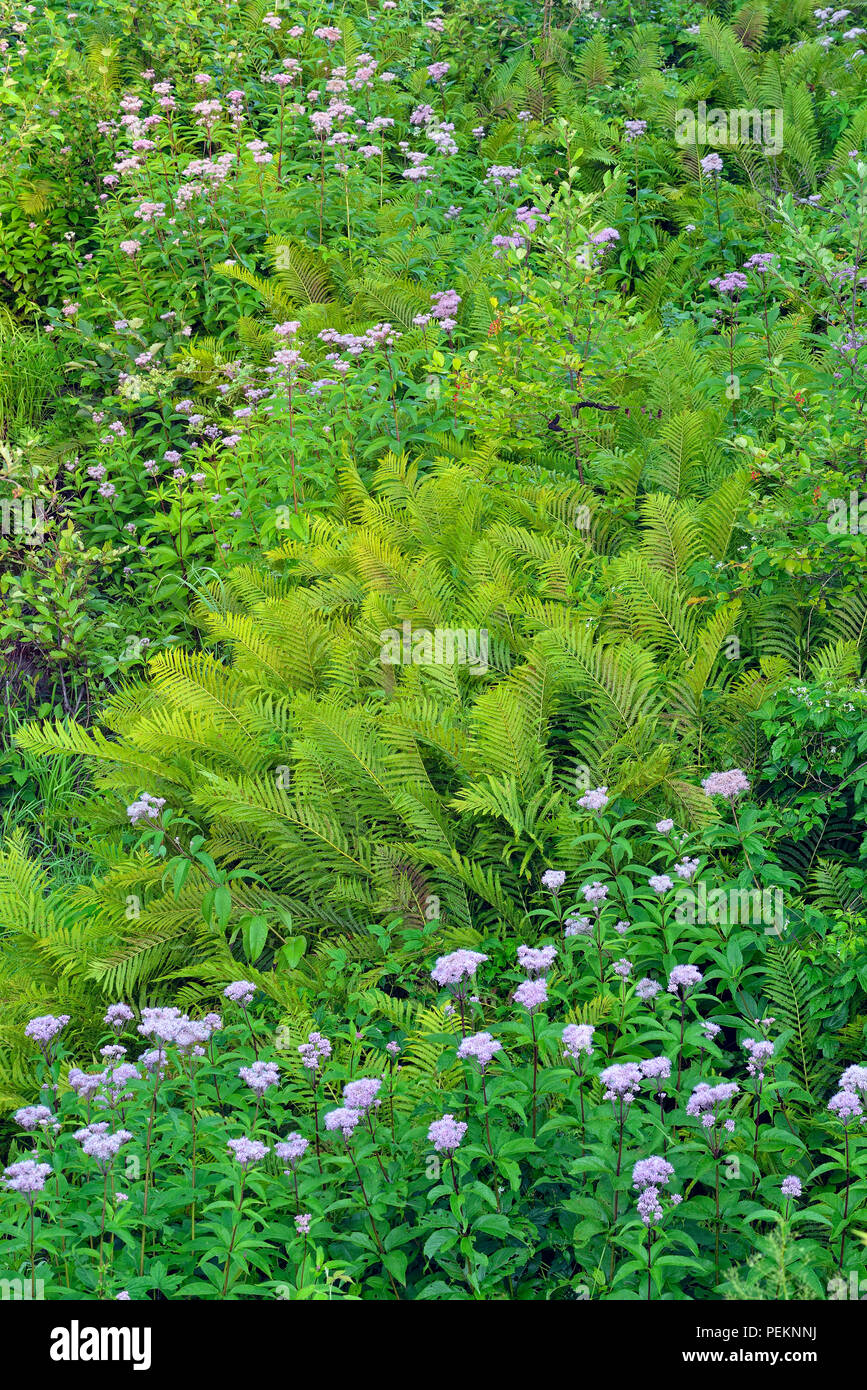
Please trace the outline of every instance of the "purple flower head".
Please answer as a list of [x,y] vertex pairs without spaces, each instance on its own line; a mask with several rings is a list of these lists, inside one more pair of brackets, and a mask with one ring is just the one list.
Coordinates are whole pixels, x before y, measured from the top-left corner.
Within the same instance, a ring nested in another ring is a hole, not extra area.
[[701,785],[707,797],[719,795],[730,801],[734,801],[739,796],[750,789],[750,784],[744,773],[739,769],[732,769],[727,771],[714,773],[702,780]]
[[725,275],[709,280],[709,285],[717,290],[719,294],[729,298],[737,298],[743,290],[747,289],[749,284],[747,277],[738,271],[732,271]]
[[609,891],[608,887],[597,880],[589,884],[583,886],[581,892],[585,902],[597,908],[607,898]]
[[453,320],[461,303],[461,297],[453,288],[435,293],[430,296],[432,305],[431,317],[439,321]]
[[723,162],[720,156],[715,153],[710,153],[700,161],[701,168],[704,173],[715,177],[723,171]]
[[32,1203],[35,1193],[42,1191],[48,1178],[52,1172],[51,1165],[39,1163],[33,1159],[24,1159],[4,1168],[3,1184],[8,1190],[22,1194]]
[[848,1090],[840,1090],[828,1103],[828,1110],[839,1118],[845,1127],[853,1120],[860,1117],[863,1113],[862,1105],[856,1093]]
[[763,274],[773,269],[776,258],[775,253],[756,253],[745,262],[744,266],[744,270],[755,270]]
[[32,1019],[26,1026],[24,1030],[25,1036],[36,1042],[43,1051],[47,1051],[53,1041],[70,1021],[70,1015],[44,1015]]
[[648,977],[643,977],[637,984],[635,988],[637,996],[645,1002],[649,1002],[654,999],[661,989],[661,985],[656,981]]
[[594,1030],[592,1025],[569,1024],[562,1029],[562,1037],[564,1049],[564,1056],[567,1060],[580,1061],[583,1054],[592,1055],[593,1050],[592,1045]]
[[309,1141],[296,1131],[289,1135],[285,1141],[281,1141],[275,1144],[274,1149],[276,1155],[281,1161],[290,1165],[290,1169],[294,1168],[296,1164],[304,1155],[309,1145]]
[[326,1060],[331,1056],[332,1048],[331,1042],[323,1035],[317,1032],[310,1032],[307,1043],[297,1046],[303,1066],[307,1069],[314,1072],[318,1069],[322,1062]]
[[136,1065],[128,1062],[115,1067],[106,1077],[104,1084],[110,1093],[107,1098],[109,1106],[114,1107],[125,1101],[132,1099],[134,1093],[127,1088],[130,1082],[141,1079],[141,1073]]
[[675,863],[675,872],[679,878],[688,882],[693,878],[699,867],[700,861],[697,859],[691,859],[685,856],[682,861]]
[[[589,240],[592,245],[605,247],[620,240],[620,234],[615,228],[607,227],[590,235]],[[603,792],[607,790],[606,788],[601,788]]]
[[137,1029],[138,1033],[144,1037],[153,1038],[162,1043],[174,1042],[180,1023],[184,1017],[176,1006],[166,1006],[142,1009],[141,1021]]
[[167,1069],[167,1059],[163,1048],[156,1048],[143,1053],[139,1058],[139,1062],[150,1075],[158,1074],[161,1078],[165,1076]]
[[423,126],[428,124],[435,119],[435,112],[433,107],[428,104],[421,104],[413,109],[409,122],[411,126]]
[[132,1021],[134,1017],[133,1011],[122,1001],[109,1006],[104,1017],[104,1022],[117,1033],[122,1032],[125,1024]]
[[678,995],[681,999],[685,998],[688,992],[702,981],[703,977],[700,971],[693,965],[680,965],[674,967],[670,973],[668,983],[668,992]]
[[672,1066],[671,1060],[664,1056],[660,1056],[644,1060],[640,1065],[643,1076],[648,1079],[660,1081],[668,1080],[671,1074]]
[[747,1071],[750,1076],[756,1077],[760,1080],[764,1077],[765,1071],[764,1063],[774,1055],[774,1043],[770,1041],[759,1041],[747,1037],[742,1044],[749,1056],[749,1060],[747,1064]]
[[584,935],[590,936],[593,931],[593,924],[591,918],[586,916],[570,916],[565,919],[564,926],[564,934],[567,938]]
[[351,1110],[357,1110],[363,1114],[372,1108],[380,1105],[381,1101],[377,1097],[383,1081],[379,1078],[360,1078],[345,1084],[343,1092],[344,1105]]
[[462,1060],[474,1059],[483,1071],[490,1063],[496,1054],[502,1050],[502,1044],[493,1038],[489,1032],[481,1032],[465,1037],[457,1049],[457,1057]]
[[578,801],[578,806],[584,809],[596,812],[603,810],[607,805],[610,799],[607,794],[607,787],[601,787],[587,791]]
[[223,993],[226,998],[241,1005],[246,1005],[251,1001],[256,990],[256,985],[250,982],[241,980],[231,983],[224,989]]
[[438,958],[430,976],[439,986],[459,985],[465,980],[472,979],[480,965],[489,959],[485,954],[465,949],[460,949]]
[[280,1075],[278,1066],[273,1062],[256,1061],[248,1067],[241,1067],[238,1074],[241,1078],[260,1100],[267,1089],[278,1084]]
[[139,1066],[143,1066],[150,1076],[160,1076],[160,1081],[168,1071],[168,1060],[164,1047],[155,1047],[139,1056]]
[[262,1161],[270,1150],[268,1146],[260,1141],[245,1137],[227,1140],[227,1146],[239,1164],[245,1168]]
[[637,119],[635,120],[627,120],[624,124],[624,129],[627,141],[630,142],[640,137],[645,133],[648,121]]
[[532,948],[523,944],[518,946],[517,953],[519,963],[528,975],[536,975],[546,973],[551,967],[558,953],[555,946],[549,945],[538,948]]
[[667,1186],[674,1174],[674,1167],[666,1160],[658,1156],[652,1156],[635,1162],[632,1173],[633,1187],[637,1190],[641,1190],[650,1186],[657,1188]]
[[622,958],[614,963],[612,968],[614,973],[625,982],[631,974],[633,969],[632,963],[627,958]]
[[304,1236],[308,1235],[311,1228],[312,1218],[310,1214],[304,1213],[300,1213],[295,1216],[295,1224],[297,1233]]
[[531,1013],[548,1001],[546,978],[525,981],[516,989],[513,997],[515,1001],[523,1006]]
[[619,1100],[628,1105],[633,1101],[642,1081],[642,1073],[639,1065],[632,1063],[617,1063],[605,1068],[600,1074],[600,1078],[606,1089],[603,1098],[615,1102]]
[[656,823],[656,829],[659,833],[668,834],[673,829],[674,825],[673,819],[665,818]]
[[14,1114],[14,1120],[24,1131],[33,1132],[38,1128],[43,1130],[52,1129],[59,1129],[59,1125],[50,1109],[43,1105],[32,1105],[18,1110]]
[[659,1198],[659,1189],[653,1185],[642,1188],[636,1204],[638,1213],[644,1225],[648,1228],[656,1222],[662,1219],[664,1214]]
[[[504,186],[516,187],[522,170],[515,166],[506,166],[492,165],[487,171],[485,182],[489,181],[498,189]],[[483,127],[473,129],[474,136],[480,131],[484,134]]]
[[802,1195],[802,1184],[800,1179],[794,1175],[789,1175],[783,1179],[781,1186],[781,1192],[784,1197],[789,1198],[800,1198]]
[[731,1101],[739,1090],[737,1083],[719,1083],[713,1086],[702,1082],[696,1085],[686,1105],[686,1114],[695,1118],[701,1118],[706,1127],[710,1127],[718,1121],[717,1111],[718,1107]]
[[157,820],[166,802],[165,798],[156,798],[145,792],[135,801],[127,807],[127,814],[132,825],[136,825],[142,820]]
[[200,1057],[205,1055],[205,1048],[210,1041],[214,1028],[207,1018],[200,1020],[192,1020],[183,1014],[177,1021],[171,1041],[177,1046],[182,1056],[195,1056]]
[[841,1090],[860,1092],[862,1095],[867,1094],[867,1066],[854,1065],[847,1068],[841,1076],[839,1084]]
[[560,870],[548,869],[542,875],[541,882],[544,887],[556,895],[564,885],[566,880],[566,876],[565,871]]
[[528,208],[522,207],[517,209],[515,214],[518,224],[530,234],[535,232],[539,222],[550,222],[552,218],[534,205]]
[[362,1120],[362,1112],[346,1107],[341,1107],[325,1113],[325,1129],[330,1132],[340,1130],[347,1141],[352,1135],[355,1129]]
[[500,234],[495,235],[492,239],[491,244],[494,249],[494,258],[499,258],[501,253],[505,249],[517,250],[526,246],[526,239],[518,233],[514,233],[509,235]]
[[104,1172],[106,1172],[122,1146],[131,1141],[134,1137],[130,1131],[122,1129],[110,1134],[107,1122],[97,1122],[76,1131],[74,1137],[80,1144],[83,1152],[96,1160]]
[[437,1152],[444,1152],[453,1153],[459,1146],[467,1130],[466,1122],[456,1121],[452,1113],[445,1113],[442,1118],[431,1123],[428,1132],[428,1138]]
[[67,1079],[70,1087],[81,1100],[89,1100],[104,1082],[106,1077],[106,1072],[86,1073],[78,1068],[70,1068]]
[[661,895],[670,890],[673,886],[673,880],[667,875],[651,875],[648,881],[649,885],[657,894]]

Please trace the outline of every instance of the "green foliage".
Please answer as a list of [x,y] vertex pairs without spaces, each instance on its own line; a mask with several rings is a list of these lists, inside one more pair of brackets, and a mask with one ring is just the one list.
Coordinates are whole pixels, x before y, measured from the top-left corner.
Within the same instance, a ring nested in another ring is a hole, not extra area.
[[[110,1241],[94,1226],[103,1184],[70,1140],[79,1115],[65,1063],[52,1062],[62,1115],[54,1193],[39,1200],[38,1242],[51,1295],[175,1297],[428,1298],[819,1298],[853,1249],[864,1191],[857,1134],[826,1108],[836,1074],[863,1059],[867,985],[864,847],[865,467],[867,112],[857,18],[795,0],[656,7],[455,0],[444,13],[346,3],[339,12],[211,4],[37,10],[0,0],[4,68],[0,100],[0,683],[8,710],[0,750],[0,1108],[55,1094],[24,1025],[36,1014],[71,1014],[67,1053],[94,1062],[111,1000],[205,1012],[240,972],[260,989],[256,1043],[280,1061],[285,1088],[253,1116],[235,1065],[252,1057],[246,1026],[227,1028],[222,1062],[174,1055],[158,1119],[141,1078],[117,1118],[147,1132],[144,1186],[106,1212]],[[320,1126],[319,1106],[367,1068],[390,1084],[378,1132],[354,1139],[370,1202],[347,1195],[356,1175],[342,1140],[301,1182],[313,1234],[295,1232],[296,1192],[273,1161],[243,1177],[226,1155],[227,1128]],[[678,1081],[619,1115],[598,1071],[660,1054],[674,1062]],[[630,1163],[662,1149],[685,1202],[648,1229],[635,1211]],[[516,946],[557,940],[547,1008],[531,1019],[513,1002]],[[431,989],[433,958],[460,947],[488,956],[480,1004]],[[685,1100],[699,1081],[737,1081],[734,1139],[703,1135]],[[427,1124],[444,1111],[472,1120],[455,1168],[424,1179]],[[489,1085],[455,1055],[470,1010],[503,1043]],[[334,1033],[336,1054],[316,1103],[296,1049],[320,1027]],[[643,1000],[634,981],[695,962],[702,988]],[[563,1026],[596,1028],[596,1060],[583,1078],[562,1065]],[[22,1278],[36,1276],[25,1203],[11,1239]],[[727,768],[751,784],[730,806],[700,785]],[[767,1079],[748,1066],[747,1038],[774,1042]],[[780,1198],[781,1174],[798,1172],[808,1193],[803,1211]],[[550,865],[568,876],[565,894],[538,889]]]

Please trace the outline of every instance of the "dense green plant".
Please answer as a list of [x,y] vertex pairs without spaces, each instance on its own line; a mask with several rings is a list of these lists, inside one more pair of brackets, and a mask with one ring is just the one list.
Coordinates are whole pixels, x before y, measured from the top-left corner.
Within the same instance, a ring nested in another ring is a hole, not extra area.
[[[603,783],[692,823],[707,817],[706,803],[685,776],[702,757],[724,688],[719,650],[738,613],[727,603],[696,618],[681,607],[691,556],[706,547],[725,553],[740,487],[724,483],[701,512],[681,511],[662,495],[649,495],[638,541],[614,556],[596,553],[580,521],[588,491],[566,481],[501,485],[509,470],[494,456],[442,461],[423,479],[405,457],[388,456],[370,493],[352,466],[343,473],[340,516],[314,518],[304,538],[287,542],[270,577],[250,567],[234,571],[202,607],[197,622],[233,659],[170,650],[151,661],[152,683],[127,687],[101,715],[113,736],[63,725],[22,732],[22,747],[93,759],[98,784],[116,794],[90,807],[91,824],[120,829],[136,793],[144,788],[200,827],[216,863],[248,870],[243,910],[288,910],[300,925],[359,924],[371,910],[378,916],[409,907],[423,882],[456,924],[470,925],[480,910],[517,923],[538,856],[562,855],[577,788]],[[158,917],[160,967],[176,931],[176,951],[189,961],[189,904],[206,878],[194,868],[179,897],[159,891],[161,867],[144,870],[135,852],[123,896],[119,877],[105,900],[119,913],[127,890],[143,895],[137,929],[146,939]],[[480,660],[435,660],[435,633],[460,633]],[[614,602],[600,607],[591,580],[601,565]],[[129,969],[150,974],[149,954],[134,945]],[[750,705],[732,695],[725,707],[745,718]],[[430,653],[412,645],[412,633],[430,634]]]
[[[763,926],[730,910],[740,891],[725,879],[719,890],[727,908],[705,923],[684,909],[704,881],[702,845],[663,821],[656,831],[602,809],[582,836],[576,876],[548,871],[527,905],[537,947],[491,937],[430,959],[454,935],[442,920],[388,937],[388,964],[401,970],[390,987],[331,941],[314,984],[305,970],[256,971],[226,987],[228,1019],[211,1012],[192,1022],[177,1009],[143,1009],[139,1029],[150,1050],[131,1060],[136,1015],[122,1003],[108,1009],[95,1071],[72,1067],[65,1040],[77,1023],[48,1015],[27,1025],[40,1105],[19,1110],[15,1120],[37,1138],[35,1190],[27,1192],[34,1156],[7,1165],[8,1180],[24,1184],[10,1246],[21,1274],[51,1297],[365,1298],[712,1298],[732,1288],[756,1292],[768,1275],[754,1255],[785,1241],[800,1296],[821,1299],[848,1268],[846,1245],[865,1195],[858,1125],[867,1068],[849,1065],[830,1105],[823,1098],[831,1080],[805,1066],[803,1009],[808,999],[786,948],[769,945],[768,984],[762,987]],[[755,816],[727,793],[738,834],[750,841]],[[678,888],[650,868],[670,867],[679,852]],[[638,833],[651,853],[647,867],[632,857]],[[861,1055],[853,1037],[835,1067]],[[172,839],[172,818],[148,834]],[[252,1003],[259,985],[272,1007]]]
[[[45,1278],[51,1296],[236,1297],[373,1297],[816,1298],[858,1266],[865,1003],[864,654],[867,120],[858,16],[796,0],[528,3],[309,3],[95,4],[57,12],[0,0],[0,682],[8,712],[0,736],[0,1108],[8,1115],[37,1097],[60,1113],[28,1137],[57,1147],[53,1178],[35,1204],[3,1192],[20,1278]],[[117,1120],[134,1131],[127,1203],[70,1136],[83,1116],[66,1063],[98,1055],[108,1001],[205,1013],[242,973],[265,998],[200,1061],[174,1051],[166,1079],[132,1077]],[[226,1157],[233,1124],[270,1144],[291,1120],[319,1146],[322,1107],[371,1071],[382,1080],[380,1119],[293,1176]],[[598,1073],[658,1054],[672,1067],[666,1097],[613,1109]],[[434,956],[480,950],[479,997],[450,1011],[430,985]],[[680,1211],[633,1206],[632,1164],[663,1155],[673,1163]],[[522,1014],[514,953],[557,939],[545,1007]],[[427,1174],[426,1127],[445,1112],[471,1124],[451,1163]],[[692,1086],[731,1083],[732,1138],[685,1109]],[[282,1084],[251,1111],[236,1069],[258,1054],[281,1065]],[[460,1033],[489,1026],[503,1045],[485,1076],[455,1056]],[[335,1040],[316,1101],[296,1052],[312,1029]],[[36,1068],[33,1016],[70,1015],[60,1055]],[[596,1028],[583,1080],[562,1065],[563,1027]],[[642,998],[633,981],[695,965],[696,989]],[[805,1183],[803,1208],[780,1194],[783,1172]],[[6,1120],[0,1147],[19,1157],[18,1128]],[[704,792],[725,768],[728,803]],[[314,1224],[295,1230],[296,1194]],[[838,1074],[847,1098],[824,1109]]]

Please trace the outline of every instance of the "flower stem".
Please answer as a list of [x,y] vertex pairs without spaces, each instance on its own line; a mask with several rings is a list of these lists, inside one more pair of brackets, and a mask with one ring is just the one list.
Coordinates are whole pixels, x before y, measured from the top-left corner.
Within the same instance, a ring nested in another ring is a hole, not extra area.
[[225,1270],[221,1298],[226,1297],[229,1280],[231,1257],[240,1223],[241,1213],[244,1196],[246,1179],[246,1171],[242,1175],[238,1206],[238,1215],[233,1227],[229,1248],[227,1253]]

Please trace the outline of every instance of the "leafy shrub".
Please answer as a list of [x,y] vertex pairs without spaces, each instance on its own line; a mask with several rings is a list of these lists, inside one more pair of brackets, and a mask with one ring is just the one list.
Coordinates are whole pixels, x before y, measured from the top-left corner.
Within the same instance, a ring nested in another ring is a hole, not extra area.
[[[846,1260],[846,1245],[865,1195],[858,1135],[867,1068],[849,1064],[831,1101],[809,1068],[796,971],[790,1013],[773,978],[792,971],[787,947],[775,946],[762,993],[762,928],[728,909],[700,922],[686,908],[706,882],[700,847],[666,821],[640,832],[652,853],[647,866],[634,859],[638,822],[617,819],[608,807],[579,839],[585,858],[577,875],[547,869],[528,912],[536,945],[492,937],[430,959],[442,927],[438,921],[389,941],[387,970],[403,960],[389,990],[369,967],[344,978],[351,955],[332,946],[314,990],[275,972],[225,986],[227,1019],[212,1011],[197,1020],[169,1008],[109,1008],[95,1070],[83,1071],[63,1055],[70,1017],[43,1016],[27,1026],[40,1083],[39,1105],[20,1109],[15,1120],[37,1139],[36,1153],[6,1166],[7,1184],[24,1195],[13,1243],[21,1272],[44,1281],[48,1297],[365,1298],[710,1298],[745,1285],[755,1294],[767,1273],[753,1256],[784,1240],[806,1297],[823,1298]],[[729,802],[745,847],[755,829],[749,807],[736,814],[742,774],[733,770],[707,782]],[[160,816],[160,802],[144,799],[134,813],[148,823]],[[139,1033],[150,1047],[133,1061],[128,1046]],[[282,1010],[254,1003],[258,983]],[[729,879],[719,893],[730,904],[739,891]],[[344,1002],[338,1013],[327,1002],[336,985]]]
[[[406,4],[232,10],[215,3],[43,10],[0,5],[0,512],[0,675],[8,709],[0,753],[0,1107],[8,1115],[38,1098],[60,1114],[30,1133],[55,1170],[34,1205],[3,1192],[21,1279],[46,1277],[53,1296],[254,1297],[261,1286],[289,1297],[816,1298],[847,1284],[863,1207],[859,1129],[866,1019],[862,716],[865,643],[864,222],[867,204],[862,28],[849,13],[786,0],[732,5],[515,4],[454,0],[443,15]],[[129,1129],[126,1203],[92,1156],[71,1135],[94,1119],[69,1085],[69,1057],[104,1071],[105,1003],[190,1012],[187,1041],[241,973],[260,991],[243,1024],[228,1023],[198,1060],[171,1043],[165,1078],[133,1076],[112,1120]],[[433,959],[479,951],[478,1003],[432,990]],[[382,1104],[343,1141],[320,1117],[366,1075]],[[70,1016],[60,1053],[35,1076],[33,1016]],[[290,1123],[324,1153],[282,1176],[273,1148]],[[333,1040],[315,1100],[297,1051],[312,1030]],[[428,1174],[429,1131],[469,1124],[453,1158]],[[281,1075],[257,1105],[237,1074],[258,1054]],[[470,1029],[500,1042],[486,1074],[456,1051]],[[561,1054],[569,1027],[596,1029],[579,1078]],[[546,1001],[515,965],[548,942]],[[271,1146],[248,1171],[225,1146],[243,1135]],[[717,107],[728,129],[722,144],[682,116]],[[694,1088],[707,1080],[725,1109],[703,1129]],[[629,1107],[599,1077],[646,1077]],[[19,1159],[20,1129],[4,1119],[0,1144]]]

